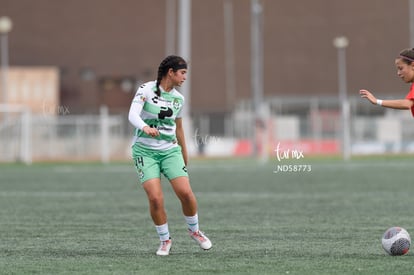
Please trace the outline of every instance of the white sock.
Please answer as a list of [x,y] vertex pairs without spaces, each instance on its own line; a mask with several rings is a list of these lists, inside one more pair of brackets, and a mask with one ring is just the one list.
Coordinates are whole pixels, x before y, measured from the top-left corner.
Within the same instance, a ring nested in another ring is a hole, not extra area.
[[165,224],[157,226],[157,224],[155,227],[160,239],[160,241],[166,241],[170,239],[170,236],[168,227],[168,223],[165,223]]
[[195,216],[185,216],[185,219],[189,229],[193,232],[197,232],[199,229],[198,218],[198,214],[193,215]]

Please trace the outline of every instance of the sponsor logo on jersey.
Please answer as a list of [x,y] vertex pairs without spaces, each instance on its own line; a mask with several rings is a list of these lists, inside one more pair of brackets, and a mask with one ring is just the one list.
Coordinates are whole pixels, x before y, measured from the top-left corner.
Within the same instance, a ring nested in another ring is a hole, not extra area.
[[158,104],[159,102],[163,102],[165,105],[165,106],[169,106],[167,105],[172,103],[170,101],[163,98],[161,97],[155,96],[151,99],[153,103]]
[[145,101],[146,99],[144,93],[142,91],[138,91],[135,96],[135,98],[139,98],[140,101]]
[[140,170],[139,168],[138,174],[139,172],[139,176],[141,180],[144,178],[144,173],[141,168]]
[[158,126],[157,128],[158,130],[171,131],[172,129],[168,127],[162,126]]

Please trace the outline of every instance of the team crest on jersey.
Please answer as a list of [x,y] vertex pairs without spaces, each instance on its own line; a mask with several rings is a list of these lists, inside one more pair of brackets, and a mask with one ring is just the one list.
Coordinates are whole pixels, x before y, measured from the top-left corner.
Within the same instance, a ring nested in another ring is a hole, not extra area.
[[175,110],[179,110],[180,109],[182,105],[179,99],[174,99],[173,103],[173,107]]

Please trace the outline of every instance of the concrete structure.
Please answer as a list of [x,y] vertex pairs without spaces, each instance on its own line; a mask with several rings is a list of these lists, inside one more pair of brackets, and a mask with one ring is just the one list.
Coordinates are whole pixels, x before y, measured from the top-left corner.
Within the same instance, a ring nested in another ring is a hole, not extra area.
[[[0,0],[0,13],[11,18],[13,22],[13,31],[9,34],[10,66],[57,66],[60,70],[60,104],[68,107],[71,113],[97,112],[102,104],[108,105],[111,111],[126,111],[134,93],[129,81],[146,81],[156,78],[157,66],[166,54],[167,38],[176,44],[175,34],[167,34],[166,30],[176,30],[169,25],[177,23],[177,0],[76,0],[68,1],[46,0]],[[409,89],[395,76],[394,59],[400,50],[409,46],[409,10],[408,0],[398,1],[380,0],[372,1],[350,0],[300,0],[296,1],[264,0],[264,97],[283,96],[337,95],[337,67],[336,50],[332,45],[333,38],[344,34],[351,41],[347,50],[348,94],[355,93],[361,88],[371,89],[377,93],[398,97],[404,96]],[[192,1],[192,23],[191,94],[192,114],[227,112],[237,100],[250,98],[250,0],[210,0],[206,1]],[[232,9],[233,18],[231,25],[234,31],[231,42],[234,66],[226,68],[226,39],[224,9],[225,1]],[[226,102],[226,79],[234,78],[235,99]]]

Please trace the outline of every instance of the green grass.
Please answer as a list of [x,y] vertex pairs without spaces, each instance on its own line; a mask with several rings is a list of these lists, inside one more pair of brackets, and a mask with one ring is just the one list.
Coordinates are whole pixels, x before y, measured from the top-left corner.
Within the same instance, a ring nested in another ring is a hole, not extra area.
[[178,201],[167,182],[164,189],[170,229],[174,242],[172,253],[167,257],[154,256],[159,241],[149,215],[146,196],[136,181],[135,170],[131,164],[68,164],[0,165],[0,274],[165,274],[247,274],[414,274],[413,252],[401,257],[386,256],[382,249],[380,239],[386,228],[397,225],[404,227],[410,232],[414,232],[412,197],[414,193],[413,176],[413,161],[406,157],[397,158],[384,157],[357,159],[346,163],[337,159],[302,159],[301,163],[311,165],[312,172],[273,173],[277,164],[294,164],[288,160],[280,162],[273,160],[263,165],[250,160],[194,161],[189,168],[193,189],[198,198],[201,227],[213,241],[213,249],[204,252],[188,237]]

